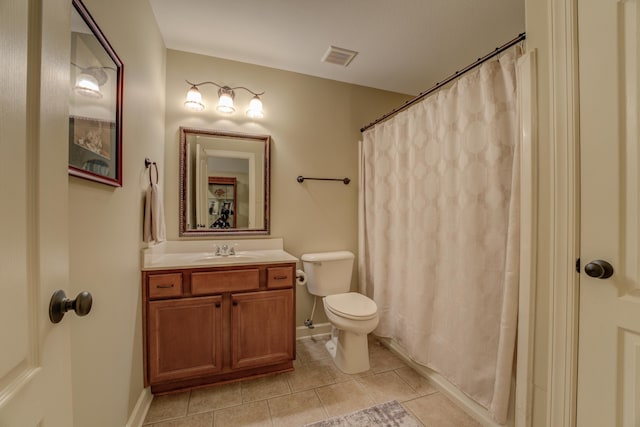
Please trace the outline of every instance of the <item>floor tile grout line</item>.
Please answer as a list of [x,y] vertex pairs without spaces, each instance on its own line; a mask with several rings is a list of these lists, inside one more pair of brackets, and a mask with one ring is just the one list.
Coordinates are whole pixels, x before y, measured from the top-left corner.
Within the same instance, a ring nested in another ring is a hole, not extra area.
[[271,405],[269,401],[271,399],[267,399],[266,401],[267,407],[269,413],[269,417],[271,425],[273,426],[273,415]]
[[412,410],[403,403],[405,402],[400,402],[400,403],[405,410],[421,425],[424,426],[424,424]]
[[329,417],[328,412],[324,404],[317,391],[317,387],[313,389],[314,393],[316,396],[321,405],[324,415],[324,419],[326,419]]
[[408,380],[407,380],[401,375],[397,372],[398,370],[403,369],[404,369],[404,367],[402,368],[398,368],[393,371],[402,381],[406,384],[420,397],[420,393],[418,392],[417,388],[415,388],[410,384]]
[[[366,387],[366,383],[365,385],[361,380],[361,379],[356,380],[365,388],[365,390],[370,397],[375,401],[373,402],[377,404],[380,403],[384,403],[382,402],[378,402],[372,388]],[[379,375],[386,374],[389,372],[393,372],[398,378],[398,379],[402,380],[400,376],[394,371],[388,371],[378,374],[374,374],[371,378]],[[399,400],[399,399],[395,397],[391,400]],[[412,390],[413,390],[410,386],[408,387]],[[366,378],[370,378],[371,377],[366,377]]]

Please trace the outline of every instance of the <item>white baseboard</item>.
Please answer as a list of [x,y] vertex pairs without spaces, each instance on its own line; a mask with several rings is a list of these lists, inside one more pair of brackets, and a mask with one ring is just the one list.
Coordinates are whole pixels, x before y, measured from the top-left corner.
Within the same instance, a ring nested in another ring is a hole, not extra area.
[[506,427],[495,422],[489,415],[486,409],[468,397],[441,375],[430,369],[415,362],[409,357],[404,349],[391,339],[378,337],[381,343],[386,346],[416,371],[433,383],[436,388],[448,397],[473,418],[485,427]]
[[319,324],[315,324],[313,329],[309,329],[308,327],[304,326],[298,326],[296,329],[296,339],[309,338],[307,337],[322,335],[327,335],[331,333],[332,324],[328,323],[323,323]]
[[150,391],[150,388],[144,388],[141,393],[125,427],[141,427],[143,423],[153,398],[153,396]]

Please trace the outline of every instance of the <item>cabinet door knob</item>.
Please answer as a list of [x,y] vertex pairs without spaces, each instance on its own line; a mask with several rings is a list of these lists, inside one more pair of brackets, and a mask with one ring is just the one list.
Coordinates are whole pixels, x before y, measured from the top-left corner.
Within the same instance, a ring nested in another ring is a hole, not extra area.
[[220,308],[221,305],[218,301],[216,304],[215,302],[215,307],[218,308]]
[[237,301],[233,301],[232,304],[233,306],[237,306],[238,304],[238,302]]
[[78,316],[85,316],[90,312],[92,305],[92,295],[86,291],[80,292],[74,300],[67,298],[64,290],[58,290],[54,292],[50,301],[49,312],[49,317],[52,323],[59,323],[62,319],[67,311],[73,310]]

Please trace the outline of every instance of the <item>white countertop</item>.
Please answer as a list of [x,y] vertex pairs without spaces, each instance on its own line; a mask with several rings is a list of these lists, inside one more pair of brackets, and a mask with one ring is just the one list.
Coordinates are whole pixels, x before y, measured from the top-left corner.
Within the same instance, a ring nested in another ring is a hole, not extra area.
[[[225,266],[263,264],[289,263],[299,261],[295,257],[283,250],[283,243],[281,238],[273,239],[219,240],[195,241],[168,241],[142,250],[142,270],[147,271],[177,268],[191,268]],[[236,254],[227,256],[215,255],[217,245],[224,244],[234,248]]]

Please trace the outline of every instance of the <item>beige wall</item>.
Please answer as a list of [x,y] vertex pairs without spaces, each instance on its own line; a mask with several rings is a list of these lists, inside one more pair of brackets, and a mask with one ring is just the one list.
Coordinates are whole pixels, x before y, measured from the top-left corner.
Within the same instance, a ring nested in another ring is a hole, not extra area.
[[149,157],[158,163],[162,175],[164,152],[164,81],[166,52],[148,1],[110,0],[83,0],[124,64],[123,157],[123,188],[115,188],[69,177],[70,278],[71,282],[69,293],[73,294],[86,289],[94,295],[93,311],[84,319],[65,319],[72,324],[72,370],[74,426],[124,426],[143,388],[140,263],[143,188],[145,184],[144,158]]
[[[165,210],[168,239],[178,239],[178,161],[179,127],[183,126],[271,135],[271,236],[284,238],[285,250],[298,257],[304,253],[345,249],[357,253],[357,198],[358,190],[357,177],[359,129],[378,116],[403,103],[408,97],[404,95],[273,69],[173,50],[167,50],[165,158],[166,162],[165,185]],[[182,107],[188,88],[185,79],[194,82],[212,80],[222,85],[245,86],[255,91],[266,91],[263,98],[265,118],[253,121],[244,115],[250,99],[249,93],[236,91],[236,113],[231,116],[223,116],[216,112],[217,88],[208,84],[200,88],[207,107],[203,112],[193,112]],[[310,313],[312,299],[304,288],[298,287],[296,324],[301,326]],[[349,177],[353,182],[347,186],[339,182],[308,181],[302,184],[295,181],[298,175],[317,177]],[[320,305],[315,318],[316,323],[327,321]]]

